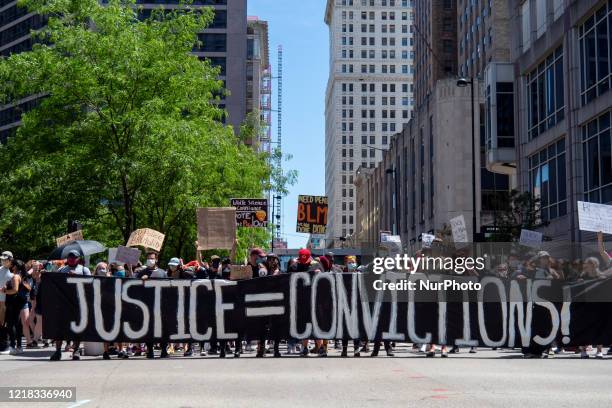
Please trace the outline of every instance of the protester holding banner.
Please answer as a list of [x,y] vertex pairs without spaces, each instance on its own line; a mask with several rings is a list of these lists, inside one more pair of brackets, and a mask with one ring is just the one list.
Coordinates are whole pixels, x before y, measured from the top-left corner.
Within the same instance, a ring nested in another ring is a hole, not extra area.
[[57,273],[65,273],[73,275],[85,275],[90,276],[91,274],[90,270],[82,264],[81,255],[77,250],[71,250],[68,254],[66,264],[62,267],[58,269]]
[[[153,279],[162,279],[167,278],[166,272],[158,267],[158,254],[152,251],[147,253],[146,258],[146,265],[138,270],[135,271],[137,278],[144,280]],[[149,360],[154,358],[154,344],[150,342],[146,344],[147,348],[147,352],[146,356]],[[167,342],[160,343],[161,351],[160,358],[168,358]]]
[[99,262],[96,266],[94,270],[94,276],[105,276],[103,277],[111,276],[110,272],[109,272],[107,263],[103,262]]

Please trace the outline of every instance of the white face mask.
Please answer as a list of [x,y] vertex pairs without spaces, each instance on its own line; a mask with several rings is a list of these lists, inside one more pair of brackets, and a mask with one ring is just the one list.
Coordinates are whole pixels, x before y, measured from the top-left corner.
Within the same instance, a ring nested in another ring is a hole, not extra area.
[[156,264],[156,260],[154,259],[147,259],[146,264],[147,266],[151,268],[155,266]]

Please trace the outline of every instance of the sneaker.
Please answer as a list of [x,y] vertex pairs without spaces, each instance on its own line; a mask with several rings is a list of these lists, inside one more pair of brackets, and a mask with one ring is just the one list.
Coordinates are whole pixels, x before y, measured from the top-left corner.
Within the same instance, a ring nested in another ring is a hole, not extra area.
[[581,351],[580,356],[581,359],[588,359],[589,357],[588,353],[585,351]]
[[423,353],[427,352],[427,346],[428,345],[424,344],[420,347],[419,351]]
[[14,356],[18,354],[18,349],[16,348],[10,347],[9,350],[9,354]]
[[281,353],[277,350],[275,350],[273,354],[274,359],[275,358],[279,358],[281,357]]
[[477,348],[475,347],[471,347],[469,351],[469,353],[473,354],[477,353]]
[[603,359],[603,353],[601,352],[597,352],[596,357],[598,359]]
[[127,352],[123,352],[121,357],[119,358],[126,360],[124,359],[129,359],[130,357],[128,353]]
[[441,357],[444,358],[448,358],[448,352],[446,351],[442,351],[441,353]]
[[426,357],[431,358],[435,357],[435,351],[429,351],[426,353]]
[[169,358],[169,354],[167,350],[162,350],[160,356],[160,358]]
[[60,350],[56,350],[52,355],[51,354],[50,361],[57,361],[61,360],[62,355]]
[[378,357],[379,352],[377,351],[372,351],[371,355],[369,356],[372,357]]
[[49,347],[49,342],[45,340],[42,345],[43,348],[45,348]]
[[357,358],[361,356],[360,352],[359,351],[355,351],[354,356],[355,357]]
[[0,351],[0,355],[8,355],[10,354],[10,350],[8,347],[7,349]]
[[307,357],[309,353],[309,349],[306,347],[304,347],[300,354],[300,356],[305,357]]
[[322,346],[322,349],[321,347],[318,353],[318,357],[327,357],[328,355],[326,350]]
[[349,356],[348,355],[348,354],[346,349],[343,349],[340,356],[344,358]]
[[386,350],[386,355],[389,357],[394,357],[394,353],[393,353],[391,348]]
[[459,353],[459,347],[455,345],[455,347],[454,345],[450,351],[450,353],[456,354]]
[[235,351],[234,353],[234,357],[237,358],[239,358],[241,356],[241,352],[239,351]]
[[206,350],[202,349],[200,352],[200,356],[204,357],[208,355],[207,354]]
[[293,346],[289,346],[288,345],[286,354],[290,355],[294,353],[295,353],[295,347]]
[[612,347],[610,347],[607,352],[607,355],[612,355]]
[[105,351],[103,354],[103,359],[105,360],[109,360],[111,359],[109,353]]
[[188,349],[184,351],[184,355],[182,356],[187,357],[191,357],[193,354],[193,352],[191,348],[189,349]]
[[72,360],[76,361],[80,360],[80,356],[79,356],[78,352],[74,352],[72,356]]
[[35,341],[33,341],[28,344],[27,343],[27,348],[38,348],[38,343]]

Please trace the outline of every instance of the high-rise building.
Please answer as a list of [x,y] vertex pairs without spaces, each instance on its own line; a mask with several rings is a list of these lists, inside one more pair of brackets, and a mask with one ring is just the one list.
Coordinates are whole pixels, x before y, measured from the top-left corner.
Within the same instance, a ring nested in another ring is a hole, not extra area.
[[247,72],[246,76],[247,80],[246,109],[247,113],[253,115],[251,119],[256,121],[259,129],[259,133],[256,140],[250,140],[246,142],[255,145],[262,151],[270,152],[271,148],[271,122],[272,72],[269,57],[268,22],[261,20],[257,17],[248,17],[247,42]]
[[[209,60],[221,69],[220,78],[228,92],[221,101],[221,105],[227,112],[226,122],[232,125],[237,133],[245,119],[247,111],[247,0],[194,0],[191,7],[213,7],[215,14],[213,22],[198,36],[203,46],[192,51],[200,58]],[[0,55],[7,56],[11,54],[31,50],[32,40],[30,31],[42,28],[46,23],[45,17],[30,13],[25,8],[17,6],[17,0],[0,0]],[[0,106],[0,142],[19,126],[21,114],[36,105],[36,96],[31,96],[8,106]],[[141,15],[147,17],[153,9],[162,7],[168,9],[179,7],[177,0],[136,0],[137,5],[142,8]]]
[[388,148],[392,135],[401,130],[410,117],[413,104],[413,83],[414,61],[412,24],[414,20],[412,2],[407,0],[328,0],[324,22],[329,26],[330,48],[330,69],[326,95],[326,137],[325,141],[326,191],[329,201],[329,213],[326,240],[326,247],[338,246],[354,233],[356,222],[354,177],[358,167],[373,168],[382,159],[382,153]]
[[544,223],[539,230],[551,239],[563,242],[595,241],[595,234],[579,230],[577,201],[612,204],[612,143],[611,134],[612,112],[612,0],[509,0],[512,27],[512,61],[515,74],[514,83],[517,104],[514,110],[518,183],[520,191],[529,192],[541,201],[541,218]]

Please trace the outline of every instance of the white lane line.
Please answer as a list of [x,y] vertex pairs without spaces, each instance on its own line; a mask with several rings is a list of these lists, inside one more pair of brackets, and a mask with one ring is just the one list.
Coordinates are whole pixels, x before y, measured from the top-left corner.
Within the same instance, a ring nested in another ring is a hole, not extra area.
[[69,406],[66,408],[74,408],[79,407],[92,401],[90,400],[83,400],[76,402],[76,403]]

